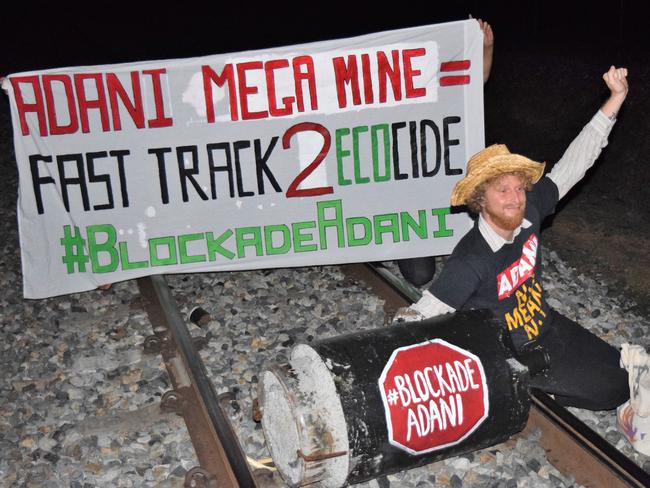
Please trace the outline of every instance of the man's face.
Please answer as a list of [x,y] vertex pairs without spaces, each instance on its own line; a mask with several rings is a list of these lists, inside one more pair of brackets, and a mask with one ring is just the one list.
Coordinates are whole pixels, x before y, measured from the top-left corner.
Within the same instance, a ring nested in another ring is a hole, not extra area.
[[491,182],[486,189],[481,213],[488,223],[501,235],[508,238],[512,235],[512,231],[522,223],[524,215],[526,204],[525,182],[522,177],[514,174],[505,174]]

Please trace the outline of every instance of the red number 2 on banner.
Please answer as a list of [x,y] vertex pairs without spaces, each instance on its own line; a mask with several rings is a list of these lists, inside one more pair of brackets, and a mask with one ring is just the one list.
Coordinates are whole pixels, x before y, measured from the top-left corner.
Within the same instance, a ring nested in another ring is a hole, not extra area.
[[311,122],[306,122],[297,124],[289,128],[283,136],[282,142],[284,150],[290,148],[290,142],[293,135],[300,132],[311,131],[315,131],[322,135],[323,139],[323,146],[312,162],[299,173],[287,189],[286,198],[305,196],[315,196],[333,193],[333,186],[325,186],[303,189],[298,189],[298,187],[318,166],[325,158],[331,146],[331,137],[329,131],[323,126],[319,124]]

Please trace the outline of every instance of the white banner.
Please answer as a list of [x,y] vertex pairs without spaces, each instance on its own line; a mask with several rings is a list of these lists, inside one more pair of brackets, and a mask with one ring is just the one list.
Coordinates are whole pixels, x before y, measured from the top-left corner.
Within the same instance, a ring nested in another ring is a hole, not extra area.
[[483,148],[482,37],[477,21],[469,20],[274,49],[183,59],[48,70],[10,75],[4,83],[11,103],[15,148],[20,177],[18,208],[25,298],[40,298],[92,289],[99,285],[152,274],[233,270],[375,261],[449,253],[472,224],[466,214],[450,214],[449,195],[471,155]]

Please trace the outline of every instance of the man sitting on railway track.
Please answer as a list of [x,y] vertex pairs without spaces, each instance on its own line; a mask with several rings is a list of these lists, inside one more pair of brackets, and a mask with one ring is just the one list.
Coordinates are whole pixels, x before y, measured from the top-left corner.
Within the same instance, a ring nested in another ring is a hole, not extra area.
[[611,93],[607,101],[569,146],[560,160],[544,178],[544,165],[517,154],[511,154],[505,145],[493,145],[474,155],[468,163],[466,176],[454,187],[451,197],[451,206],[467,205],[478,217],[473,228],[462,238],[447,261],[439,277],[413,306],[398,310],[395,319],[408,321],[419,320],[462,309],[489,309],[506,323],[516,351],[523,352],[534,347],[544,348],[550,358],[550,366],[545,373],[534,376],[530,385],[554,395],[559,404],[594,410],[611,410],[629,398],[627,372],[619,366],[620,352],[579,325],[550,308],[546,301],[541,279],[540,229],[543,219],[554,212],[555,205],[584,175],[606,145],[609,133],[628,91],[627,69],[612,67],[602,76]]

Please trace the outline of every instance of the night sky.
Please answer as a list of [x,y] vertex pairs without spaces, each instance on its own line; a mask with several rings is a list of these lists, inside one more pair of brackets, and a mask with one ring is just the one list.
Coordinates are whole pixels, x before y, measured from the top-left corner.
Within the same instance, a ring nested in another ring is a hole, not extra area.
[[34,6],[34,2],[20,2],[13,11],[2,11],[2,54],[0,58],[0,74],[37,69],[199,56],[354,36],[379,31],[463,19],[471,15],[488,20],[494,27],[498,46],[522,49],[533,46],[591,46],[595,49],[613,44],[621,51],[637,50],[640,42],[648,45],[641,3],[625,0],[611,1],[607,10],[593,7],[598,3],[549,0],[490,2],[489,1],[413,2],[418,7],[398,8],[398,3],[385,7],[376,2],[306,2],[289,7],[283,2],[264,2],[261,7],[256,3],[236,2],[230,7],[223,7],[223,2],[210,2],[211,7],[191,2],[180,2],[164,7],[161,1],[148,6],[148,2],[112,3],[104,5],[98,2],[83,8],[68,2],[50,2],[45,6]]

